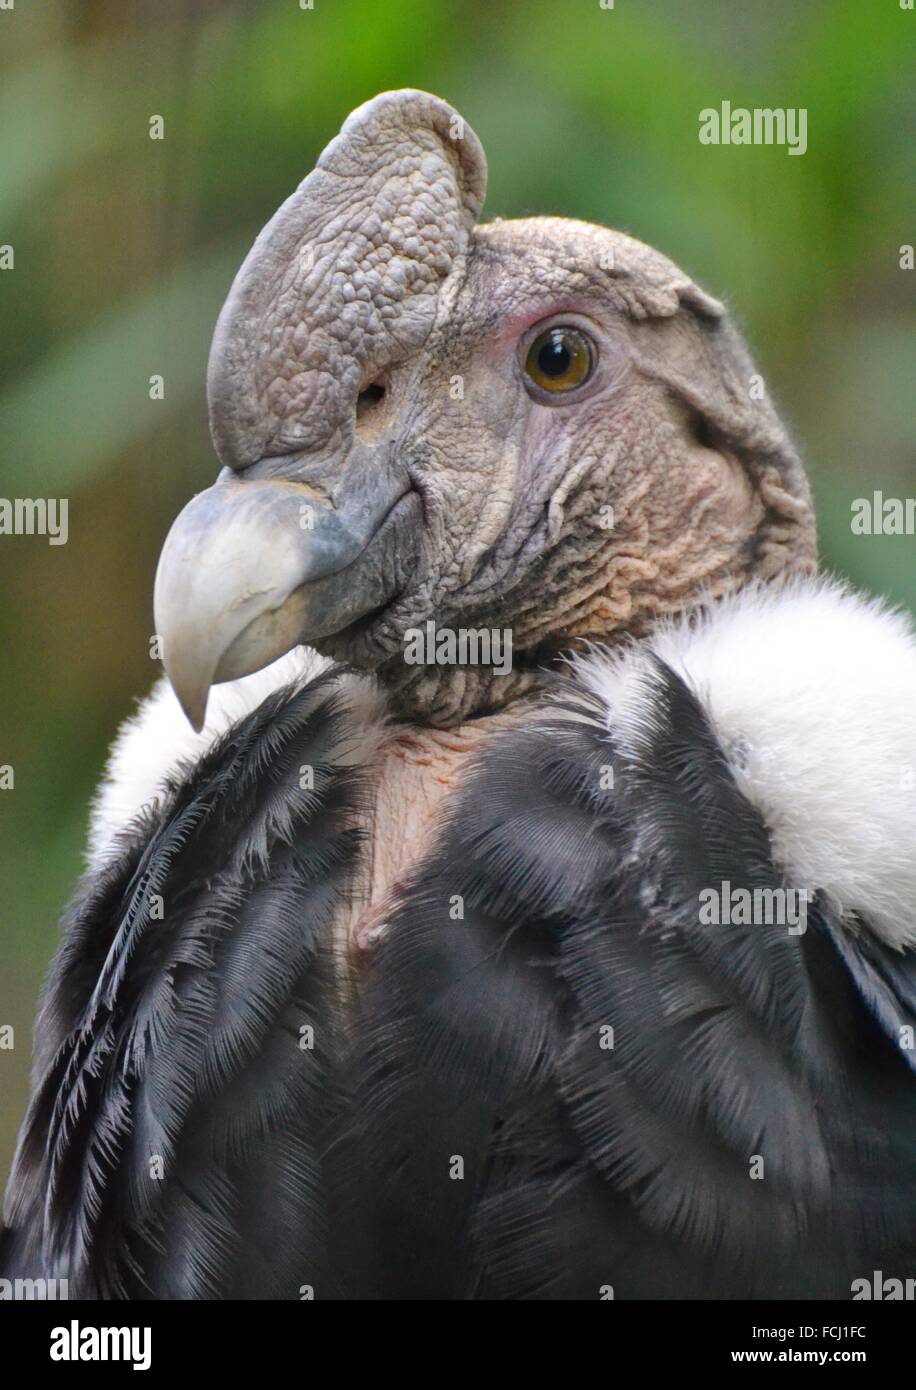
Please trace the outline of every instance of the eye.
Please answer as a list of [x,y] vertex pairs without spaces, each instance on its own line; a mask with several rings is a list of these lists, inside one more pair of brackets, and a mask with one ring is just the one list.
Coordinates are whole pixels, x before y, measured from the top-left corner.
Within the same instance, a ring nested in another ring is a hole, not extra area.
[[591,374],[594,363],[594,349],[588,338],[575,327],[558,325],[541,332],[531,343],[525,361],[525,371],[530,380],[543,391],[555,394],[568,392],[582,385]]

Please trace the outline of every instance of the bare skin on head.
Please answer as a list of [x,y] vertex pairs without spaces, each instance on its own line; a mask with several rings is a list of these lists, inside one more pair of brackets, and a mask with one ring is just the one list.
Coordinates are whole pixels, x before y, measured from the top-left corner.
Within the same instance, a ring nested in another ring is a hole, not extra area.
[[[202,722],[209,685],[257,669],[299,642],[377,676],[406,731],[387,753],[389,848],[375,847],[374,900],[398,859],[413,857],[453,772],[496,711],[521,718],[558,654],[586,641],[612,641],[757,579],[774,582],[815,567],[814,521],[802,466],[724,309],[666,257],[630,237],[590,224],[549,217],[477,225],[487,177],[483,150],[456,112],[434,96],[408,91],[384,94],[353,113],[312,172],[262,232],[233,284],[214,337],[209,376],[211,429],[224,469],[216,485],[190,502],[167,539],[157,576],[156,611],[169,677],[194,724]],[[439,629],[490,629],[512,633],[513,669],[405,662],[406,634],[431,622]],[[445,745],[431,730],[455,730]]]
[[[813,522],[803,479],[770,406],[749,397],[753,367],[713,301],[706,299],[666,260],[623,235],[575,222],[543,218],[478,228],[471,240],[466,267],[420,357],[388,371],[385,395],[373,405],[374,428],[393,432],[423,499],[423,554],[408,586],[355,645],[351,632],[330,638],[323,648],[338,658],[376,665],[382,649],[381,675],[410,717],[444,726],[511,701],[536,681],[536,669],[510,676],[404,667],[403,632],[432,615],[441,626],[510,627],[517,656],[583,639],[605,640],[640,628],[660,614],[682,611],[701,594],[719,596],[755,576],[773,577],[814,564]],[[521,358],[526,341],[552,324],[574,324],[589,334],[596,360],[590,380],[568,397],[531,398]]]

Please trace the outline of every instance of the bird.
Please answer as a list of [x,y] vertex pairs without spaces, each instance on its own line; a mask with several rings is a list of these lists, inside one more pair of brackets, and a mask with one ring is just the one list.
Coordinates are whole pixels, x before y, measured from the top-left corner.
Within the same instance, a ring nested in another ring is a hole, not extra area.
[[6,1194],[3,1272],[68,1280],[70,1296],[109,1299],[851,1299],[858,1281],[912,1275],[916,1256],[916,639],[908,616],[820,570],[812,494],[801,458],[726,307],[665,256],[627,234],[560,216],[481,221],[487,162],[473,130],[444,99],[408,88],[360,105],[252,244],[217,320],[206,378],[217,481],[190,500],[167,534],[156,575],[153,611],[166,674],[119,732],[91,812],[87,867],[69,906],[37,1016],[33,1087]]

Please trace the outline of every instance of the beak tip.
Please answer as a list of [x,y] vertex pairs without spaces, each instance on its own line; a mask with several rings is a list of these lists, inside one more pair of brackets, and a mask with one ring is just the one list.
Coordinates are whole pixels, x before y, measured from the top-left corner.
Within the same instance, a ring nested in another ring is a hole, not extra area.
[[166,662],[165,667],[166,677],[182,711],[196,733],[201,733],[205,723],[211,681],[188,680],[176,679],[176,674]]
[[205,721],[205,710],[196,716],[191,714],[186,708],[185,713],[192,727],[196,733],[200,734],[203,729]]
[[209,689],[205,688],[203,693],[180,692],[173,683],[173,689],[183,712],[196,733],[201,733],[205,723]]

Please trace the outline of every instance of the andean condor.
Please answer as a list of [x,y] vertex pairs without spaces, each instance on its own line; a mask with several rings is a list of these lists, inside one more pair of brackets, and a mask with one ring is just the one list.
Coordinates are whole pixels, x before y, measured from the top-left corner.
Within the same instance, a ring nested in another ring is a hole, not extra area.
[[212,434],[223,472],[177,518],[161,557],[154,606],[168,676],[121,731],[93,811],[88,870],[68,911],[38,1020],[34,1088],[6,1201],[5,1272],[69,1278],[71,1296],[190,1298],[851,1298],[856,1280],[916,1273],[916,642],[905,618],[816,575],[814,515],[802,465],[721,305],[656,250],[604,227],[543,217],[478,225],[486,171],[480,143],[449,105],[423,92],[401,90],[361,106],[254,243],[218,320],[208,374]]

